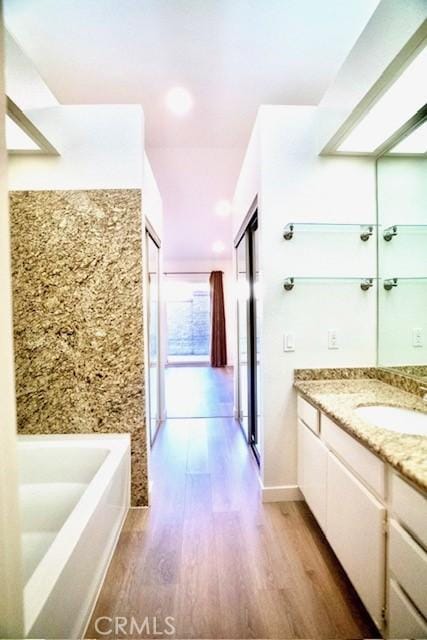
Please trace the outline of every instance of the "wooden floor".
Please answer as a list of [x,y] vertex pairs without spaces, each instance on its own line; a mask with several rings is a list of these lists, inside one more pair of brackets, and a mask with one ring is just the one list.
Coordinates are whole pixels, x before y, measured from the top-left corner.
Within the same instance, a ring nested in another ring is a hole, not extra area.
[[233,380],[231,368],[212,368],[208,366],[186,366],[171,366],[166,368],[166,398],[167,414],[169,418],[210,417],[233,417]]
[[[239,426],[230,418],[210,418],[206,419],[170,420],[161,428],[152,453],[152,473],[153,477],[152,506],[149,510],[131,510],[123,530],[86,637],[162,637],[159,632],[167,629],[165,618],[172,615],[176,633],[164,637],[187,638],[375,638],[378,634],[313,518],[304,503],[261,504],[255,465],[245,443]],[[125,626],[123,633],[103,635],[95,631],[95,620],[101,616],[134,618],[141,625],[145,619],[150,628],[139,634]],[[154,616],[158,634],[154,634]]]

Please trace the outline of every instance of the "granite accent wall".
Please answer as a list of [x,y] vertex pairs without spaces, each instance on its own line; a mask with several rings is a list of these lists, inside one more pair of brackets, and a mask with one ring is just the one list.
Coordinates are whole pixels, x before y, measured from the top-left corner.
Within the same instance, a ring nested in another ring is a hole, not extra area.
[[130,433],[132,444],[132,505],[137,506],[147,505],[147,471],[145,427],[142,276],[143,232],[140,189],[59,191],[30,191],[10,192],[16,374],[18,431],[25,434],[56,433]]

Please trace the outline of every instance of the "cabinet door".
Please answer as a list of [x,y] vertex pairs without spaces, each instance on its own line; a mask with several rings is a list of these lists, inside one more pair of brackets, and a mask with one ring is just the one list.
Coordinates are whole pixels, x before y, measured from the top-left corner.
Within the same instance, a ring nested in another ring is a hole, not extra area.
[[300,487],[306,501],[321,527],[325,532],[326,522],[326,493],[327,471],[327,449],[320,439],[306,426],[298,419],[298,479]]
[[385,602],[385,534],[384,530],[385,508],[353,475],[330,451],[328,457],[327,519],[326,532],[329,542],[378,628],[382,628],[382,612]]

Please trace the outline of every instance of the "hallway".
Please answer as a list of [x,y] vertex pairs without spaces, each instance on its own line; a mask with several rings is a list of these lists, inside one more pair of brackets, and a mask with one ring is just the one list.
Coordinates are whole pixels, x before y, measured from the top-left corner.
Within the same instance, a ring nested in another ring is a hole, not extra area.
[[427,0],[0,0],[0,274],[0,407],[0,639],[252,640],[427,640]]
[[[153,480],[151,509],[130,510],[86,637],[115,637],[96,633],[95,620],[101,616],[134,618],[140,625],[146,617],[150,625],[138,637],[153,637],[153,617],[157,622],[157,630],[164,629],[166,616],[173,616],[177,638],[373,638],[378,634],[304,503],[261,504],[255,463],[237,423],[231,418],[196,418],[190,419],[169,419],[160,430],[151,457],[151,472]],[[199,371],[199,384],[207,372]],[[187,394],[193,394],[191,386],[187,386]],[[116,637],[126,637],[119,632]]]

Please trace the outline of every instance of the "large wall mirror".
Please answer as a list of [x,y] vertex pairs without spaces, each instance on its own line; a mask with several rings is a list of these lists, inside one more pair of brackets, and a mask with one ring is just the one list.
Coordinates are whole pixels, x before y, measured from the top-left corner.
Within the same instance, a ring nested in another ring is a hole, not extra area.
[[427,120],[388,153],[377,160],[378,240],[378,274],[379,278],[378,313],[378,364],[383,367],[392,368],[406,374],[427,380],[427,147]]

